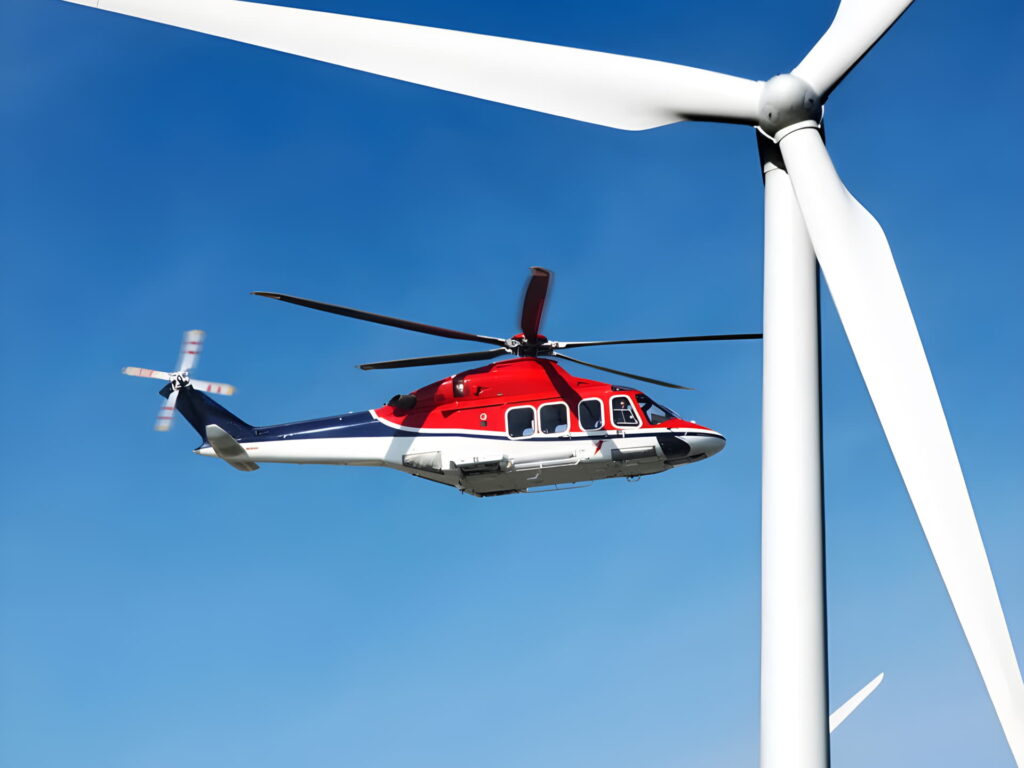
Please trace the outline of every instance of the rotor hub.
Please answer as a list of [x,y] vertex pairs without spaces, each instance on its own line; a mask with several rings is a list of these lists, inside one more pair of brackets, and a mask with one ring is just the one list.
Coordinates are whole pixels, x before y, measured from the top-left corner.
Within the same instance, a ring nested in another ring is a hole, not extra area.
[[524,334],[520,333],[506,340],[505,345],[506,350],[511,354],[522,357],[535,357],[545,355],[550,355],[552,350],[552,343],[544,336],[539,333],[533,341],[527,339]]
[[794,124],[808,121],[821,122],[823,100],[805,81],[791,74],[781,74],[772,78],[765,83],[759,106],[759,127],[769,136],[774,137],[782,130]]

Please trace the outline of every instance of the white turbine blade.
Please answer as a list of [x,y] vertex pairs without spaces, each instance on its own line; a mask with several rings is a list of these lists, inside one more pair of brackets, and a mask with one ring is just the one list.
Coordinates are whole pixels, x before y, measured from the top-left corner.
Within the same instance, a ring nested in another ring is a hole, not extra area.
[[191,330],[184,333],[176,371],[186,371],[194,369],[197,365],[205,334],[203,330]]
[[902,15],[914,0],[842,0],[831,26],[791,73],[809,84],[824,100],[846,75]]
[[178,396],[179,390],[176,389],[171,391],[165,402],[161,405],[154,428],[156,431],[166,431],[170,429],[173,423],[173,419],[175,408],[175,404]]
[[167,381],[171,379],[171,373],[130,366],[122,368],[122,373],[130,376],[159,379]]
[[439,89],[573,119],[628,130],[641,130],[689,119],[756,124],[761,84],[755,81],[669,63],[579,49],[366,18],[234,0],[68,0],[74,2]]
[[832,713],[829,718],[829,733],[834,732],[843,721],[874,691],[883,680],[884,673],[879,675],[870,682]]
[[889,444],[1017,764],[1024,767],[1024,686],[988,560],[955,449],[911,310],[884,233],[878,223],[848,192],[837,175],[818,130],[802,129],[783,137],[780,146],[813,246]]
[[197,380],[191,380],[189,382],[193,389],[220,395],[233,395],[235,391],[235,387],[231,385],[227,384]]

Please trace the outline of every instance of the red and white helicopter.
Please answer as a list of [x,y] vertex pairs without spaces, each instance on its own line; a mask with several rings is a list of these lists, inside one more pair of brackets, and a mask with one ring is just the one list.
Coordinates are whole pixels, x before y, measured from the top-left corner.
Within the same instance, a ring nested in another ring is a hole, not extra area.
[[127,366],[122,373],[168,381],[161,393],[165,398],[155,428],[168,430],[176,408],[205,441],[195,452],[205,456],[216,456],[243,472],[258,469],[260,463],[283,463],[384,466],[482,497],[564,487],[615,477],[637,478],[703,459],[721,451],[726,441],[720,433],[686,420],[637,389],[580,378],[563,369],[555,358],[661,386],[688,389],[671,383],[587,363],[564,354],[561,350],[588,346],[761,338],[760,333],[603,341],[556,342],[540,334],[540,323],[551,280],[551,272],[534,266],[523,299],[519,334],[507,339],[457,331],[283,294],[259,292],[254,294],[331,313],[442,337],[485,343],[491,347],[484,351],[361,364],[363,370],[409,367],[488,360],[508,355],[516,358],[465,371],[393,398],[381,408],[279,425],[256,427],[246,424],[204,393],[233,394],[233,386],[191,379],[204,336],[203,331],[186,332],[177,371],[171,373]]

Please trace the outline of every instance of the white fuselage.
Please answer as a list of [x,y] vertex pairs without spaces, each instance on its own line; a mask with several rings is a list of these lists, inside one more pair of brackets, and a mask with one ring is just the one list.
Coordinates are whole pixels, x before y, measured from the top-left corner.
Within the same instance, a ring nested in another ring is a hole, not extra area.
[[[676,466],[706,458],[724,448],[725,438],[712,430],[692,428],[682,429],[635,428],[565,433],[555,436],[513,438],[477,430],[413,429],[386,421],[372,411],[366,414],[373,423],[358,431],[375,434],[344,435],[328,421],[296,424],[294,433],[276,427],[274,435],[266,437],[239,441],[251,462],[378,466],[388,467],[448,485],[475,495],[493,495],[619,477],[634,477],[661,472]],[[688,451],[685,455],[667,453],[663,442],[668,439],[685,441]],[[205,444],[195,452],[207,456],[217,455],[212,447]]]

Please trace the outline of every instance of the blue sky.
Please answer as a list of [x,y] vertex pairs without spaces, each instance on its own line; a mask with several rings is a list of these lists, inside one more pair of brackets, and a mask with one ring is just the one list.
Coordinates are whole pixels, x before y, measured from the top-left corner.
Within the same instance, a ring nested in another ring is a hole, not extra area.
[[[453,96],[50,0],[6,0],[0,12],[0,234],[6,335],[0,530],[0,764],[15,766],[566,766],[710,766],[756,764],[758,727],[760,348],[756,343],[593,350],[586,359],[692,385],[696,392],[655,395],[731,440],[715,459],[633,484],[615,481],[572,492],[478,500],[384,470],[273,466],[246,475],[190,454],[198,439],[182,422],[168,435],[152,432],[157,387],[118,375],[121,365],[171,366],[183,329],[209,332],[198,375],[239,386],[227,407],[260,424],[368,408],[450,371],[358,372],[360,361],[465,350],[465,346],[251,298],[249,290],[285,291],[492,335],[511,334],[528,266],[539,263],[557,273],[545,329],[555,339],[759,331],[761,322],[761,188],[752,131],[734,126],[678,125],[642,133],[619,132]],[[881,222],[893,247],[947,411],[1018,651],[1024,646],[1024,529],[1022,305],[1020,99],[1007,98],[1024,75],[1021,4],[919,2],[839,88],[828,107],[830,151],[847,185]],[[833,766],[1009,765],[1013,763],[828,299],[823,306],[830,666],[834,706],[882,670],[887,681],[833,737]],[[733,3],[320,0],[309,7],[618,52],[763,78],[792,67],[830,23],[832,3]],[[627,285],[612,276],[625,265],[634,273]]]

